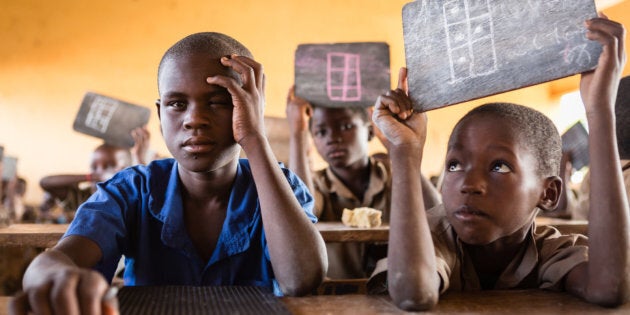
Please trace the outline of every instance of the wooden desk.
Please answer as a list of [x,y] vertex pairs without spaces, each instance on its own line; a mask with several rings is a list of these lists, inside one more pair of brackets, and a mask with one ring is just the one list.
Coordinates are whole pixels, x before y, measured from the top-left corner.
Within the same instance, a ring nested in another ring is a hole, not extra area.
[[[54,246],[68,228],[68,224],[14,224],[0,229],[0,246],[32,246],[44,248],[48,248]],[[339,222],[320,222],[315,225],[326,242],[387,242],[389,234],[389,226],[385,225],[375,228],[362,228],[348,227]],[[577,233],[586,234],[587,230],[587,221],[566,220],[560,219],[541,217],[537,217],[536,220],[537,225],[551,225],[556,227],[563,233]]]
[[363,228],[349,227],[340,222],[319,222],[315,224],[322,236],[325,242],[387,242],[389,234],[389,226],[385,225],[381,225],[380,227],[372,228]]
[[49,248],[54,246],[65,232],[68,227],[68,224],[13,224],[0,229],[0,246],[31,246],[43,248]]
[[[537,290],[521,290],[517,291],[492,291],[457,293],[450,293],[441,297],[440,301],[435,308],[423,314],[541,314],[630,314],[630,303],[625,304],[618,308],[605,308],[587,303],[566,293],[562,293]],[[401,310],[391,303],[391,299],[387,296],[349,295],[321,295],[296,298],[292,297],[282,297],[283,304],[294,314],[299,315],[324,314],[364,314],[412,314]]]
[[[566,293],[553,292],[538,290],[515,290],[513,291],[491,291],[456,293],[450,293],[441,297],[440,301],[435,308],[422,314],[559,314],[630,314],[630,302],[616,308],[605,308],[585,302]],[[358,314],[366,315],[373,314],[414,314],[408,312],[404,312],[392,304],[389,296],[347,295],[319,295],[303,297],[284,297],[280,299],[293,314],[300,315],[338,314],[342,315],[347,314],[351,315]],[[9,314],[7,309],[10,297],[2,296],[0,300],[0,315]]]

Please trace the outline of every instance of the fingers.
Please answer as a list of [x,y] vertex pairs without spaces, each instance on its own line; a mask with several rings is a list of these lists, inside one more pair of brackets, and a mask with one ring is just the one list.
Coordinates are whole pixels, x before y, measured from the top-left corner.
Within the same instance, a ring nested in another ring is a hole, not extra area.
[[36,288],[32,290],[28,291],[28,302],[32,311],[36,314],[47,315],[53,314],[49,300],[50,290],[52,286],[52,283],[49,283],[48,285]]
[[401,68],[399,71],[398,85],[397,89],[403,90],[405,94],[408,95],[408,89],[407,72],[407,68],[405,67],[401,67]]
[[233,54],[229,57],[221,57],[221,63],[225,66],[231,67],[236,72],[240,75],[243,83],[243,88],[251,92],[255,89],[262,91],[264,90],[264,77],[263,66],[259,63],[246,57]]
[[[589,39],[598,41],[603,47],[605,53],[611,54],[615,53],[615,57],[621,62],[625,62],[625,53],[624,49],[625,39],[625,29],[622,24],[609,20],[602,14],[600,18],[594,18],[586,21],[586,26],[588,31],[586,35]],[[613,51],[609,50],[613,49]]]
[[412,115],[413,111],[413,107],[411,101],[403,90],[397,89],[386,93],[378,98],[375,106],[375,110],[380,110],[387,109],[393,114],[397,116],[401,119],[405,119]]
[[75,294],[78,294],[78,299],[80,311],[80,314],[100,314],[102,309],[102,304],[109,287],[100,274],[91,270],[85,271],[77,286],[77,290]]
[[50,300],[54,314],[79,314],[78,300],[77,295],[77,286],[80,279],[78,273],[70,272],[61,272],[54,281],[50,293]]
[[28,299],[28,295],[24,292],[19,292],[9,301],[8,308],[8,315],[27,315],[29,310]]

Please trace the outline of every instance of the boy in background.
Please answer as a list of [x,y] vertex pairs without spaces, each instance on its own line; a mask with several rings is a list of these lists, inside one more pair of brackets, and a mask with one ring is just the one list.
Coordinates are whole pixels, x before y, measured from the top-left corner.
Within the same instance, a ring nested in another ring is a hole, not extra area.
[[[299,178],[278,164],[264,135],[263,115],[264,103],[264,76],[261,65],[253,60],[250,51],[231,37],[218,33],[197,33],[186,37],[167,50],[158,67],[158,88],[160,96],[156,103],[163,137],[174,159],[164,159],[125,169],[106,182],[97,184],[97,192],[80,207],[66,234],[54,248],[38,256],[27,270],[23,281],[28,303],[36,313],[53,311],[58,314],[95,313],[99,311],[121,254],[126,257],[124,285],[253,285],[275,289],[277,294],[298,295],[309,293],[320,284],[327,270],[323,239],[313,224],[317,219],[311,214],[312,198]],[[24,296],[18,296],[12,307],[24,306]],[[239,159],[241,147],[249,158]]]
[[[617,149],[614,118],[614,101],[619,80],[626,58],[623,46],[625,31],[622,25],[604,18],[586,20],[587,37],[603,44],[603,50],[595,71],[582,74],[581,89],[590,128],[589,147],[592,188],[590,192],[589,235],[561,235],[555,228],[547,226],[536,228],[534,219],[539,209],[552,209],[557,206],[563,183],[558,176],[561,156],[561,139],[553,123],[541,113],[523,106],[511,104],[487,104],[474,109],[462,118],[455,127],[448,144],[443,190],[443,205],[427,213],[423,202],[413,193],[421,183],[404,168],[393,170],[393,191],[389,246],[387,272],[375,272],[368,285],[372,290],[386,289],[400,308],[408,310],[425,310],[437,304],[439,294],[451,290],[520,289],[533,288],[565,290],[590,302],[612,306],[624,303],[628,296],[628,270],[630,266],[628,224],[629,208],[624,189]],[[395,147],[390,154],[394,165],[412,166],[421,162],[426,129],[423,116],[409,114],[413,107],[403,84],[389,95],[382,96],[376,104],[374,120]]]
[[59,174],[46,176],[41,179],[39,184],[46,194],[41,206],[45,220],[52,220],[56,223],[66,223],[71,222],[79,206],[89,198],[96,190],[96,183],[104,181],[110,178],[117,172],[133,165],[146,164],[150,135],[146,127],[139,127],[131,131],[131,135],[134,140],[134,146],[129,149],[104,143],[95,148],[90,159],[90,173],[84,174]]
[[[290,128],[290,154],[289,167],[302,178],[315,197],[315,215],[322,221],[330,221],[341,222],[343,210],[361,207],[369,207],[382,211],[382,222],[389,223],[391,195],[391,179],[390,162],[386,156],[368,156],[368,144],[377,131],[370,120],[368,108],[350,107],[336,108],[312,105],[305,100],[296,96],[292,87],[287,98],[287,116]],[[375,262],[386,255],[386,245],[358,243],[326,243],[329,262],[328,277],[338,279],[367,278],[374,267]],[[329,167],[314,172],[310,166],[310,135],[318,153],[327,163]],[[425,185],[422,194],[430,207],[439,203],[439,195],[432,185]],[[418,171],[417,176],[429,183]],[[383,142],[387,149],[389,143]]]

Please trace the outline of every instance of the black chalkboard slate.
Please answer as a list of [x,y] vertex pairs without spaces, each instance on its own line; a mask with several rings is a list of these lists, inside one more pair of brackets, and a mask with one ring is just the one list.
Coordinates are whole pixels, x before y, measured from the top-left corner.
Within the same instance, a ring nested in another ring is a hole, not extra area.
[[601,51],[601,44],[586,39],[584,21],[597,15],[593,0],[419,0],[405,5],[402,12],[405,49],[410,95],[418,110],[425,111],[556,79],[593,69],[596,65]]
[[572,162],[573,169],[579,170],[589,164],[589,156],[588,133],[587,131],[581,122],[578,122],[570,127],[562,136],[562,148],[563,152],[571,152]]
[[388,44],[383,42],[358,42],[356,43],[313,44],[302,44],[298,46],[295,55],[295,91],[296,95],[307,100],[314,105],[332,107],[368,107],[374,105],[378,96],[390,89],[390,60]]
[[141,106],[129,103],[110,97],[91,92],[87,92],[84,97],[73,125],[74,130],[89,135],[104,139],[106,143],[118,146],[127,147],[133,147],[134,141],[130,134],[131,130],[146,125],[149,119],[150,113],[149,109]]

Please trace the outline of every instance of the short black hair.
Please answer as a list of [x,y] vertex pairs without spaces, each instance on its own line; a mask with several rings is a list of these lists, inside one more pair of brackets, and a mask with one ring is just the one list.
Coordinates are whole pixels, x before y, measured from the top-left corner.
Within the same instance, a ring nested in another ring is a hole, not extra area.
[[489,115],[501,118],[507,120],[517,133],[520,140],[524,142],[527,148],[532,151],[538,162],[537,170],[539,175],[546,178],[547,177],[559,175],[560,166],[560,162],[562,154],[562,143],[560,135],[554,123],[546,116],[542,113],[534,109],[521,105],[510,103],[488,103],[475,108],[470,111],[457,123],[449,140],[449,146],[453,139],[452,137],[463,122],[473,116],[480,115]]
[[617,143],[620,159],[630,159],[630,76],[626,76],[620,80],[615,105],[616,133],[617,139]]
[[205,53],[212,57],[217,58],[223,56],[234,54],[253,58],[251,52],[242,44],[230,36],[216,32],[201,32],[189,35],[178,41],[165,52],[158,66],[158,80],[159,80],[162,67],[165,62],[173,58],[178,58],[198,53]]

